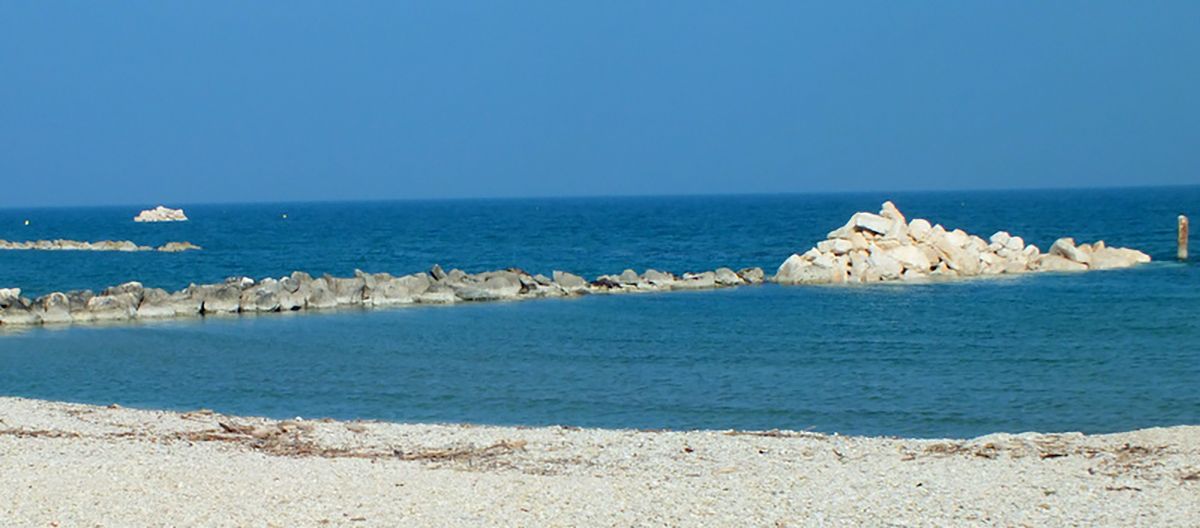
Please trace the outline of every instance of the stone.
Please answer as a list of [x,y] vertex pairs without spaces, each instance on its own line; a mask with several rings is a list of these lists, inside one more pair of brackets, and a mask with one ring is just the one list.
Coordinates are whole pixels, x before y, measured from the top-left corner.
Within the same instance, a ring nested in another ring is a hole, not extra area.
[[899,262],[905,269],[914,270],[922,274],[928,273],[934,265],[923,251],[913,246],[901,246],[887,251],[887,255]]
[[467,280],[470,276],[470,275],[459,269],[455,268],[446,273],[445,282],[452,285],[460,284]]
[[364,298],[365,281],[362,277],[346,278],[340,278],[325,274],[324,279],[333,295],[336,303],[339,305],[362,305]]
[[190,288],[170,294],[166,302],[174,311],[176,317],[194,317],[202,314],[203,303],[203,299],[192,296]]
[[[835,255],[843,255],[854,249],[854,245],[850,240],[838,238],[839,239],[831,239],[819,242],[816,247],[822,253],[831,253]],[[861,239],[865,242],[865,239],[860,234],[854,233]]]
[[76,319],[86,312],[88,302],[95,294],[90,290],[74,290],[66,293],[69,303],[69,308],[72,315]]
[[1057,254],[1045,254],[1037,258],[1032,265],[1032,269],[1039,271],[1055,272],[1060,271],[1085,271],[1089,268],[1087,265],[1067,258]]
[[1018,236],[1011,236],[1005,243],[1005,248],[1010,250],[1017,251],[1022,251],[1025,247],[1024,241],[1022,237]]
[[1055,241],[1047,253],[1065,258],[1074,262],[1086,265],[1091,262],[1091,255],[1075,246],[1074,238],[1064,237]]
[[65,294],[60,292],[54,292],[40,298],[35,301],[41,319],[44,324],[62,324],[72,322],[69,297]]
[[328,309],[337,307],[338,303],[337,298],[327,280],[323,277],[318,279],[314,279],[301,287],[301,291],[305,292],[305,307],[311,309]]
[[991,243],[1000,245],[998,246],[1003,248],[1012,237],[1008,232],[1003,231],[999,231],[995,233],[988,239]]
[[671,274],[662,272],[652,269],[647,269],[642,275],[642,280],[645,282],[655,286],[669,286],[676,281],[675,277]]
[[918,242],[923,242],[927,240],[932,231],[932,227],[928,221],[924,219],[917,218],[911,221],[908,228],[909,236],[914,240]]
[[143,290],[142,299],[135,312],[135,316],[139,319],[146,319],[169,318],[177,316],[175,309],[170,303],[170,294],[165,290],[157,288],[147,288]]
[[281,310],[280,294],[283,290],[278,281],[274,279],[267,278],[252,287],[242,291],[239,303],[241,312],[273,312]]
[[735,272],[731,268],[722,267],[714,270],[715,280],[716,284],[724,286],[732,286],[744,284],[743,279]]
[[875,233],[881,235],[887,235],[893,228],[894,222],[890,219],[885,218],[882,216],[869,213],[860,212],[855,214],[852,218],[854,227]]
[[241,285],[241,280],[232,282],[228,281],[222,284],[198,285],[190,285],[187,292],[191,297],[200,301],[200,313],[206,315],[232,314],[239,313],[242,292]]
[[443,284],[435,283],[430,286],[427,290],[417,295],[415,299],[417,303],[428,304],[449,304],[456,303],[458,299],[453,288]]
[[134,217],[134,222],[158,222],[181,221],[188,221],[187,217],[182,209],[173,209],[160,205],[152,209],[144,210]]
[[908,224],[905,217],[891,201],[885,201],[882,205],[880,213],[880,216],[888,219],[897,221],[904,224]]
[[586,291],[588,288],[588,282],[580,276],[566,272],[555,270],[552,273],[553,281],[568,292],[573,292]]
[[29,306],[21,304],[15,304],[0,309],[0,325],[11,326],[29,326],[41,324],[43,319]]
[[458,298],[467,301],[507,300],[516,298],[522,289],[519,282],[510,277],[504,276],[490,276],[481,282],[459,288],[455,292]]
[[717,283],[717,274],[711,270],[699,273],[686,273],[682,276],[682,280],[677,282],[675,287],[681,289],[707,289],[716,287]]
[[851,245],[851,251],[858,250],[864,250],[868,248],[869,242],[862,233],[855,232],[850,234],[847,239]]
[[135,308],[142,300],[144,292],[144,286],[139,282],[131,281],[102,290],[101,295],[108,296],[113,296],[127,293],[133,296],[135,300]]
[[971,241],[970,236],[965,232],[960,229],[954,229],[956,230],[946,232],[944,235],[944,240],[954,247],[963,248]]
[[87,311],[91,316],[88,320],[101,321],[127,320],[135,317],[137,308],[140,302],[140,294],[125,292],[127,293],[103,294],[90,298],[87,304]]
[[431,269],[429,273],[434,280],[441,281],[446,279],[447,275],[439,264],[435,264]]
[[758,267],[751,268],[744,268],[738,271],[738,275],[748,284],[760,284],[764,282],[765,276],[763,269]]
[[1150,257],[1144,253],[1136,250],[1125,248],[1112,248],[1101,246],[1100,249],[1095,249],[1091,255],[1090,269],[1103,270],[1125,268],[1144,263],[1150,262]]
[[640,282],[641,278],[633,269],[626,269],[615,279],[619,284],[628,285],[635,285]]
[[433,285],[433,280],[429,274],[414,274],[379,282],[372,292],[370,300],[372,305],[382,306],[413,303]]
[[203,249],[199,246],[186,241],[183,242],[169,242],[157,248],[157,251],[162,252],[168,252],[172,253],[179,252],[197,250]]
[[896,280],[900,278],[903,271],[903,268],[900,262],[882,250],[878,250],[871,252],[868,258],[868,266],[877,273],[882,280]]

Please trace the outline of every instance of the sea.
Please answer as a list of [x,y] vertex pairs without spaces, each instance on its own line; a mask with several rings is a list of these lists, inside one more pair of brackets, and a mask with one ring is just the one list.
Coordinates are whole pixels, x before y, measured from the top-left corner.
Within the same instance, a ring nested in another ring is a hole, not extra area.
[[517,267],[536,274],[562,270],[589,276],[650,268],[676,272],[759,266],[770,274],[792,253],[805,251],[858,211],[877,211],[884,200],[893,200],[906,215],[985,236],[1003,229],[1045,249],[1059,236],[1142,249],[1156,261],[1133,269],[1071,274],[1041,274],[925,285],[821,286],[751,286],[732,289],[330,312],[227,317],[58,328],[0,328],[0,395],[173,410],[207,408],[230,414],[413,422],[688,430],[773,429],[907,437],[969,437],[996,432],[1104,432],[1200,423],[1200,266],[1175,260],[1177,214],[1200,218],[1200,186],[1126,189],[412,201],[327,203],[183,204],[190,222],[142,224],[130,220],[142,206],[68,208],[0,209],[0,239],[130,240],[147,245],[189,240],[205,249],[186,253],[0,251],[0,287],[21,287],[26,296],[76,289],[97,289],[131,280],[171,290],[233,276],[278,277],[296,270],[347,277],[357,270],[403,274],[428,270],[433,264],[472,272]]

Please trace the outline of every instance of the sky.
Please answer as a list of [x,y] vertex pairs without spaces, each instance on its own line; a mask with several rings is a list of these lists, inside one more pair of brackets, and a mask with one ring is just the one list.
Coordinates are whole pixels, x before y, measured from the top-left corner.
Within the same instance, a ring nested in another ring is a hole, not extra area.
[[1198,184],[1200,171],[1200,1],[989,2],[615,1],[611,2],[155,1],[119,2],[0,2],[0,206],[82,205],[333,200],[983,189]]

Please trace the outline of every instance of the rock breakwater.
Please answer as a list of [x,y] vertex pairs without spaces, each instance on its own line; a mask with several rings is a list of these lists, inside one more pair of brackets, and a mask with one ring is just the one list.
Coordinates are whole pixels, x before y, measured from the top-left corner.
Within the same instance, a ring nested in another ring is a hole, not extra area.
[[652,270],[639,274],[629,269],[617,275],[604,275],[592,281],[571,273],[555,271],[552,277],[511,269],[470,274],[457,269],[446,271],[435,265],[429,272],[401,276],[357,271],[353,277],[313,276],[298,271],[284,277],[256,280],[246,277],[232,277],[221,283],[193,285],[176,292],[144,287],[141,283],[131,282],[107,288],[97,294],[89,290],[51,293],[34,299],[24,298],[18,288],[0,289],[0,324],[9,326],[191,317],[329,309],[341,307],[382,307],[413,304],[445,304],[589,295],[720,288],[763,283],[765,273],[759,268],[747,268],[736,272],[728,268],[679,275]]
[[1045,254],[1038,247],[1004,231],[995,233],[987,240],[958,229],[951,230],[923,219],[908,221],[891,201],[884,203],[879,214],[864,212],[855,213],[845,225],[829,233],[827,239],[802,254],[793,254],[781,265],[772,281],[783,284],[835,284],[941,280],[1047,271],[1079,271],[1124,268],[1151,261],[1149,256],[1137,250],[1109,247],[1102,241],[1077,245],[1073,238],[1059,238]]
[[139,245],[131,241],[116,241],[106,240],[93,242],[58,239],[54,240],[20,241],[9,241],[0,239],[0,250],[29,250],[52,251],[109,251],[132,252],[146,251],[177,252],[202,249],[201,247],[189,242],[169,242],[156,248],[149,246]]

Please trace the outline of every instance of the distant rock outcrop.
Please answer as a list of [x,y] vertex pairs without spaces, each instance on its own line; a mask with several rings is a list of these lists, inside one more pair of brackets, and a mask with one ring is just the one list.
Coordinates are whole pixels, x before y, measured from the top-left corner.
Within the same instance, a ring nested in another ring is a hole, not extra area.
[[177,252],[202,249],[201,247],[189,242],[169,242],[157,248],[139,245],[131,241],[113,241],[107,240],[92,242],[56,239],[55,240],[21,241],[9,241],[0,239],[0,250],[70,251],[106,251],[135,252],[146,251]]
[[861,212],[854,214],[844,226],[829,233],[828,238],[803,254],[793,254],[778,269],[773,281],[784,284],[832,284],[938,280],[1044,271],[1075,271],[1122,268],[1151,261],[1149,256],[1137,250],[1107,247],[1103,241],[1077,246],[1072,238],[1061,238],[1052,245],[1048,253],[1042,254],[1037,246],[1025,244],[1023,238],[1001,231],[986,240],[958,229],[950,230],[922,219],[907,220],[892,202],[885,202],[879,214]]
[[182,209],[173,209],[160,205],[153,209],[143,210],[134,218],[134,222],[159,222],[182,221],[188,221],[187,217]]

